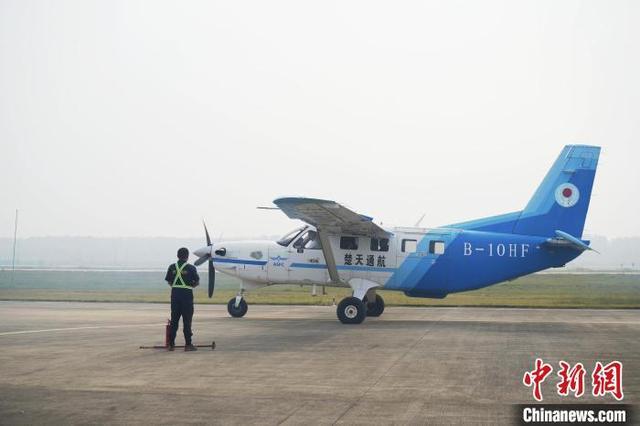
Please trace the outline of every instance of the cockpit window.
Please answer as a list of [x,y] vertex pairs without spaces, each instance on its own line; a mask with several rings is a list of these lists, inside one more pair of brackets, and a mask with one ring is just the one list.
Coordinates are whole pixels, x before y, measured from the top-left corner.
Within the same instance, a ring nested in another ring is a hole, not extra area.
[[278,243],[276,244],[286,247],[299,235],[307,228],[307,226],[303,226],[303,227],[298,228],[288,233],[276,242]]
[[322,247],[320,239],[318,234],[314,231],[309,231],[309,234],[313,234],[309,240],[306,243],[304,247],[306,249],[321,249]]
[[312,230],[309,230],[304,233],[297,239],[293,245],[294,248],[315,249],[321,249],[321,245],[319,237],[316,231]]

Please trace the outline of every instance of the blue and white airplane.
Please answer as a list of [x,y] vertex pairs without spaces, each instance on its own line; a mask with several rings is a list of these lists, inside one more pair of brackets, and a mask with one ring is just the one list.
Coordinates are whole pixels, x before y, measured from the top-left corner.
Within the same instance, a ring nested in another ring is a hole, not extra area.
[[374,223],[372,218],[355,212],[333,201],[298,197],[275,199],[274,204],[289,217],[307,223],[276,241],[249,241],[212,243],[205,226],[207,246],[193,252],[199,257],[195,265],[209,261],[209,298],[213,294],[216,270],[240,278],[242,285],[237,295],[228,302],[228,311],[232,317],[243,317],[248,310],[243,291],[269,285],[295,284],[351,287],[353,295],[342,300],[337,307],[337,317],[344,324],[360,324],[368,316],[380,316],[384,310],[384,302],[377,289],[402,291],[410,297],[443,298],[449,294],[477,289],[550,268],[561,267],[590,248],[589,242],[581,238],[588,209],[600,148],[595,146],[567,145],[563,150],[524,209],[520,211],[435,228],[405,227],[385,228]]

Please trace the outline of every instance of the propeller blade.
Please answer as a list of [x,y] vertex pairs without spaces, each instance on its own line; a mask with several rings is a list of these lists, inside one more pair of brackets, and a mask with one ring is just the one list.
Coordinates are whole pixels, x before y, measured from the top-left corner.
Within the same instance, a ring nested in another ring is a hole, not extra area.
[[208,275],[209,279],[208,284],[208,294],[209,298],[211,298],[213,294],[215,285],[215,269],[212,261],[210,260],[208,264]]
[[207,229],[206,224],[203,219],[203,223],[205,231],[207,246],[211,246],[211,241],[210,236]]
[[[215,286],[215,270],[212,259],[211,253],[208,253],[195,261],[194,264],[197,266],[203,263],[208,260],[208,297],[212,298]],[[205,232],[207,247],[212,251],[213,249],[210,236],[205,223],[203,219],[203,224]]]
[[208,254],[198,258],[194,263],[195,266],[198,266],[202,264],[211,258],[212,257]]

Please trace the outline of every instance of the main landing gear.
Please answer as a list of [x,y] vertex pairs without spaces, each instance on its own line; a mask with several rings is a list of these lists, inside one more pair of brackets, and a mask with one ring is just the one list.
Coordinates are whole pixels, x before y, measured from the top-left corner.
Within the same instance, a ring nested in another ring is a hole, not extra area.
[[366,311],[364,303],[359,299],[355,297],[346,297],[338,304],[337,311],[337,316],[341,323],[346,324],[359,324],[363,322],[366,316]]
[[248,306],[241,293],[236,296],[230,299],[227,305],[228,312],[232,317],[237,318],[243,317],[248,311]]
[[366,296],[363,302],[367,308],[366,315],[370,317],[379,317],[383,313],[385,308],[385,304],[383,299],[380,295],[376,294],[374,299],[371,303]]
[[346,324],[361,324],[367,316],[378,317],[383,313],[385,306],[383,298],[375,292],[375,288],[379,284],[363,279],[353,279],[348,282],[353,290],[353,296],[345,298],[338,304],[337,311],[337,316],[341,323]]
[[369,302],[366,296],[363,301],[355,297],[349,297],[345,298],[338,304],[337,311],[337,316],[341,323],[346,324],[361,324],[367,316],[374,317],[380,316],[384,311],[385,306],[383,298],[379,295],[376,294],[373,298],[375,302]]

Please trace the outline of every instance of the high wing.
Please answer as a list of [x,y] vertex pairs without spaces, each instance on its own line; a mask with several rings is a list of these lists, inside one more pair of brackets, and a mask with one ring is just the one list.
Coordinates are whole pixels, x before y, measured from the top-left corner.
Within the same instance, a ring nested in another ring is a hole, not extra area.
[[319,229],[334,234],[343,234],[383,238],[389,237],[390,233],[385,230],[373,222],[373,218],[359,214],[333,201],[318,199],[299,197],[290,197],[286,198],[280,198],[273,201],[289,218],[301,220]]
[[329,239],[329,234],[346,234],[381,238],[390,236],[391,234],[372,222],[373,218],[359,214],[333,201],[300,197],[278,198],[274,202],[289,218],[301,220],[316,227],[330,278],[333,283],[341,283],[334,256]]

